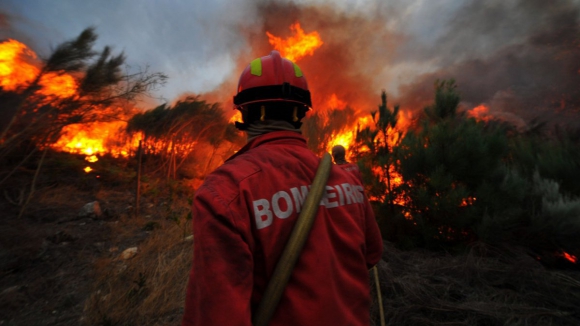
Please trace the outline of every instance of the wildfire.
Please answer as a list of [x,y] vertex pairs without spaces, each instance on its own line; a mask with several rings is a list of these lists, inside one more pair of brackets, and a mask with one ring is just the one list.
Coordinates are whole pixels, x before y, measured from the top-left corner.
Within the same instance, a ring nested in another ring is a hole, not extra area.
[[75,80],[71,75],[65,74],[48,73],[42,76],[39,83],[42,87],[39,93],[49,96],[53,96],[63,98],[70,97],[76,94],[77,90],[77,84]]
[[63,129],[63,133],[60,139],[51,146],[55,149],[72,153],[83,154],[88,156],[85,160],[92,162],[98,160],[97,155],[101,155],[108,153],[115,157],[123,156],[124,157],[128,156],[131,149],[137,148],[141,135],[137,135],[128,141],[123,139],[122,132],[127,123],[123,121],[115,121],[111,122],[98,122],[68,125]]
[[[12,39],[10,39],[0,44],[0,86],[7,91],[16,91],[21,87],[26,86],[35,80],[38,76],[40,72],[38,59],[36,54],[24,44]],[[39,93],[46,96],[53,96],[65,98],[75,95],[77,90],[77,85],[75,79],[68,74],[51,72],[42,75],[38,83],[41,87]]]
[[279,50],[282,56],[294,62],[295,62],[308,55],[313,55],[314,51],[321,46],[323,42],[318,32],[314,31],[310,33],[306,34],[302,29],[299,22],[296,22],[289,27],[293,35],[284,40],[281,37],[275,36],[269,32],[266,33],[269,39],[269,43],[274,46],[274,49]]
[[40,70],[34,65],[28,61],[37,59],[36,54],[32,51],[24,44],[12,39],[8,39],[8,40],[0,44],[0,86],[4,89],[10,91],[14,91],[20,86],[28,83],[34,79]]
[[344,109],[346,106],[346,102],[343,101],[339,99],[335,93],[333,93],[327,103],[328,108],[335,109]]
[[87,173],[91,172],[93,169],[90,167],[88,166],[84,168],[84,171]]
[[491,119],[489,112],[489,108],[484,104],[482,104],[468,111],[467,110],[467,115],[477,120],[488,121]]
[[242,122],[242,115],[240,111],[236,110],[234,115],[229,119],[229,123],[233,123],[232,124],[238,121]]
[[87,161],[91,163],[97,162],[98,161],[98,157],[95,155],[90,155],[92,156],[88,156],[84,159]]
[[[62,72],[54,72],[44,73],[39,77],[41,63],[35,53],[24,44],[14,39],[10,39],[0,44],[0,87],[7,91],[18,91],[27,87],[37,79],[39,87],[36,94],[43,95],[49,100],[53,98],[67,98],[77,95],[78,87],[76,79],[69,74]],[[112,122],[98,122],[69,125],[63,128],[62,135],[58,141],[50,146],[54,149],[74,153],[85,154],[87,162],[96,162],[98,159],[97,155],[109,153],[116,157],[129,155],[130,149],[137,146],[139,135],[129,140],[123,140],[123,130],[127,123],[123,121],[114,121]],[[90,166],[85,169],[87,173],[91,171]]]

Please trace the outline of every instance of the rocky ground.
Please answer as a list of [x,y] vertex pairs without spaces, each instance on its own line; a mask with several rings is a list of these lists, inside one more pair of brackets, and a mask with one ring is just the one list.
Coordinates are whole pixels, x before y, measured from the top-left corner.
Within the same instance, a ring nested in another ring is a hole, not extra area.
[[[130,193],[106,193],[108,198],[100,197],[101,207],[106,210],[89,214],[82,212],[82,206],[96,200],[89,192],[84,192],[68,187],[60,187],[48,192],[41,192],[39,200],[33,202],[30,209],[21,218],[17,218],[19,210],[7,201],[2,201],[0,208],[3,216],[0,220],[0,325],[78,325],[83,312],[85,302],[93,283],[94,264],[99,258],[119,255],[126,249],[136,244],[140,237],[145,236],[141,230],[135,230],[135,234],[127,239],[114,238],[113,232],[127,215],[112,213],[112,211],[121,211],[130,204],[132,197]],[[60,192],[58,202],[50,205],[48,196],[55,192]]]

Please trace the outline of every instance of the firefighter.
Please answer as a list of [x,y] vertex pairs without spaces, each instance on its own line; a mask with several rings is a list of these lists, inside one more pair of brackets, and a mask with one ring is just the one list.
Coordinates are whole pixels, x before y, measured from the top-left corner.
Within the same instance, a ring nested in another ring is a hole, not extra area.
[[335,145],[331,150],[332,156],[335,164],[344,170],[349,172],[359,179],[362,183],[362,176],[359,168],[357,164],[348,162],[345,157],[346,155],[346,149],[341,145]]
[[[311,108],[311,99],[306,80],[299,66],[272,50],[269,55],[253,60],[241,74],[234,103],[241,112],[243,121],[235,125],[248,134],[247,144],[207,177],[196,193],[193,205],[193,261],[187,289],[183,325],[230,325],[251,326],[253,316],[303,205],[319,163],[321,159],[308,149],[300,130],[301,120]],[[368,270],[378,262],[382,253],[382,240],[372,211],[359,180],[332,164],[329,178],[312,229],[269,325],[369,325],[369,310],[370,304]]]

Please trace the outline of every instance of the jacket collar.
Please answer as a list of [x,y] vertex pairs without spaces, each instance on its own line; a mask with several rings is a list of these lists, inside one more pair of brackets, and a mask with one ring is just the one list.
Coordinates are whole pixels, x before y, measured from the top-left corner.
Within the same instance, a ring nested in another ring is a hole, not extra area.
[[275,143],[280,144],[285,144],[307,148],[307,143],[305,138],[300,134],[296,132],[292,131],[273,131],[257,137],[253,139],[249,142],[236,153],[226,160],[226,162],[231,160],[240,155],[252,149],[265,144],[271,144]]

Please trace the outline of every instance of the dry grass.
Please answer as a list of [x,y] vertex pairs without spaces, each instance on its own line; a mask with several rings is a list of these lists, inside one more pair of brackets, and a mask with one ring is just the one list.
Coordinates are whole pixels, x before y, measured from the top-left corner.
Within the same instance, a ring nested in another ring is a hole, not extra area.
[[[533,258],[523,252],[508,248],[493,248],[483,245],[476,246],[469,254],[460,256],[451,256],[439,253],[421,252],[406,252],[398,250],[385,242],[385,253],[379,267],[384,308],[388,325],[567,325],[580,325],[580,276],[577,272],[547,270]],[[372,313],[375,325],[380,325],[378,317],[378,308],[375,302]]]
[[[94,286],[86,301],[82,320],[83,324],[108,326],[127,325],[176,325],[180,323],[185,295],[185,290],[191,264],[192,252],[192,240],[185,238],[191,234],[191,223],[186,219],[191,210],[188,198],[192,197],[191,189],[178,184],[156,185],[144,193],[139,216],[135,216],[131,213],[114,214],[119,217],[111,225],[111,235],[112,241],[109,256],[97,260],[94,265]],[[133,204],[131,193],[100,190],[96,197],[111,207],[124,208]],[[135,246],[139,249],[137,255],[127,260],[119,258],[124,249]]]
[[185,295],[185,289],[191,261],[191,242],[183,239],[182,230],[175,224],[153,232],[139,247],[139,252],[134,258],[125,261],[117,258],[100,260],[96,265],[96,271],[97,277],[94,290],[85,304],[84,323],[88,325],[174,325],[179,324]]

